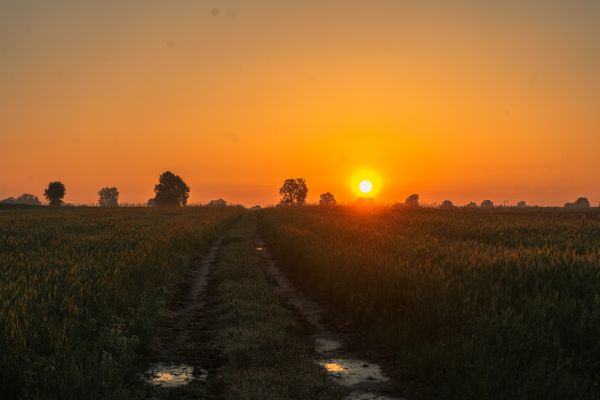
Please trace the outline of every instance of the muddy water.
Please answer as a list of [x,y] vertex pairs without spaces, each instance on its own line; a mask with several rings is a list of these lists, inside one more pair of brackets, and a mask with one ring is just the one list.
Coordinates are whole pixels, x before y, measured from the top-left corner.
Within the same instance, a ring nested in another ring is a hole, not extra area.
[[146,380],[153,385],[159,386],[165,388],[170,388],[182,386],[190,383],[194,379],[201,379],[205,378],[204,372],[199,375],[194,373],[194,369],[192,366],[184,364],[173,364],[157,363],[149,366],[146,371]]
[[324,309],[310,300],[294,287],[284,274],[279,269],[269,251],[262,240],[257,238],[255,242],[257,251],[263,259],[265,272],[276,282],[275,288],[281,296],[285,298],[290,305],[297,309],[307,322],[313,326],[316,332],[313,336],[316,354],[315,362],[322,366],[333,380],[348,390],[347,400],[404,400],[404,398],[389,396],[385,394],[390,390],[390,380],[384,373],[381,367],[374,363],[363,359],[347,349],[340,335],[327,329],[324,319]]

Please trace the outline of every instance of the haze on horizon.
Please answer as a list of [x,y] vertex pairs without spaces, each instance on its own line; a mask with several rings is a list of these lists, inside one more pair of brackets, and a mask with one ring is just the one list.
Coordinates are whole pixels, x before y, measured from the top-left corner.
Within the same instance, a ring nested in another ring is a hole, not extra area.
[[62,180],[67,187],[66,202],[93,203],[102,186],[118,186],[122,202],[146,202],[160,173],[168,169],[182,176],[191,188],[190,202],[203,202],[220,197],[247,205],[276,203],[278,189],[285,178],[306,177],[310,203],[329,190],[343,203],[357,197],[350,183],[357,171],[367,168],[378,175],[382,184],[376,198],[382,202],[402,201],[411,193],[419,193],[425,203],[450,199],[459,204],[486,199],[556,206],[586,195],[595,206],[600,200],[600,2],[592,0],[479,2],[415,1],[279,1],[271,0],[89,1],[0,0],[0,198],[31,192],[40,197],[49,180]]

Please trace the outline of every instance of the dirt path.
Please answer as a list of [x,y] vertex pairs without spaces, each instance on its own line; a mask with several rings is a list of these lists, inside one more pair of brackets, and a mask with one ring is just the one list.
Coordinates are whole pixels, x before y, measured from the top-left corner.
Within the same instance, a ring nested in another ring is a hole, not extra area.
[[189,275],[189,287],[187,292],[161,325],[158,339],[149,365],[144,375],[149,387],[146,399],[179,399],[196,398],[203,393],[206,389],[203,383],[207,379],[210,363],[206,358],[206,352],[202,350],[206,340],[202,335],[206,328],[205,308],[206,298],[206,289],[210,273],[218,258],[223,242],[222,236],[211,247],[207,254],[202,260],[199,267]]
[[327,325],[323,322],[325,313],[322,307],[308,299],[304,294],[297,290],[277,266],[264,241],[257,237],[255,241],[256,249],[264,260],[264,269],[266,273],[275,283],[275,289],[287,302],[299,312],[302,316],[315,330],[313,337],[315,349],[317,354],[315,361],[326,369],[331,378],[349,390],[346,399],[351,400],[403,400],[403,398],[393,397],[386,394],[390,389],[390,380],[383,372],[380,366],[372,362],[366,360],[346,349],[341,335],[328,329]]

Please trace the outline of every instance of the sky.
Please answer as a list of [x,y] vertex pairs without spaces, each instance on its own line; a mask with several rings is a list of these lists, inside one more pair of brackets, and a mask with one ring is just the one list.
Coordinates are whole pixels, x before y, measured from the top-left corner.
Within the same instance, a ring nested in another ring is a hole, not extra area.
[[280,0],[129,0],[78,1],[56,0],[0,0],[0,199],[26,192],[41,196],[48,181],[61,180],[67,186],[67,203],[94,203],[101,186],[118,186],[122,202],[139,203],[151,198],[159,174],[168,169],[181,176],[191,188],[190,202],[197,203],[221,197],[233,203],[270,205],[278,202],[278,188],[286,178],[305,177],[309,188],[308,201],[316,202],[322,192],[331,192],[343,203],[357,198],[356,179],[372,179],[377,202],[399,202],[416,192],[426,204],[449,199],[458,204],[486,199],[513,204],[520,200],[539,205],[559,205],[585,195],[596,205],[600,200],[600,5],[597,0],[520,1]]

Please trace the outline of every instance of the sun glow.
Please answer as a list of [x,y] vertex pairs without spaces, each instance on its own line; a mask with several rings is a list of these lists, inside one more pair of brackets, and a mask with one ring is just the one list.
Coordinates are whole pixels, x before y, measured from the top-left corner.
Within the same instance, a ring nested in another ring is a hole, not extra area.
[[373,185],[371,181],[369,180],[364,180],[359,183],[359,189],[362,193],[366,194],[370,193],[373,189]]
[[382,187],[382,179],[375,169],[367,167],[368,168],[363,168],[357,169],[349,181],[350,187],[353,193],[359,198],[368,198],[373,199],[380,194]]

